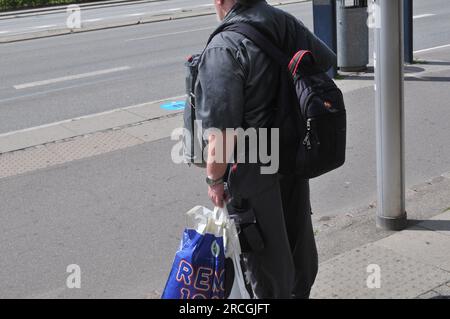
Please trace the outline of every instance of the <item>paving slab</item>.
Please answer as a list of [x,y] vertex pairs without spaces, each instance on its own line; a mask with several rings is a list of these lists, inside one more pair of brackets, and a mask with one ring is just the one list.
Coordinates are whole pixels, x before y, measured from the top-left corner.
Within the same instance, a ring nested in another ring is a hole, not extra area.
[[0,153],[4,153],[46,143],[51,141],[68,138],[78,135],[78,133],[66,127],[57,125],[51,126],[38,128],[19,132],[11,134],[6,134],[0,135]]
[[[433,266],[419,262],[415,259],[402,255],[390,249],[374,244],[368,244],[361,247],[351,250],[321,264],[317,278],[311,294],[311,298],[336,299],[392,299],[415,298],[429,291],[450,279],[450,273]],[[373,270],[367,268],[371,265],[379,266],[380,282],[379,288],[369,288],[367,283],[369,276],[374,275]]]
[[30,149],[21,151],[17,151],[12,153],[0,154],[0,178],[3,178],[20,174],[52,166],[63,163],[64,159],[61,157],[56,155],[48,150],[44,146],[36,149]]
[[390,249],[401,255],[411,258],[421,263],[435,266],[441,269],[448,271],[448,281],[450,281],[450,237],[427,229],[416,226],[381,240],[375,243],[376,246]]
[[80,137],[71,141],[66,141],[58,143],[53,143],[46,146],[47,150],[57,155],[58,158],[62,158],[64,162],[68,162],[80,159],[98,155],[133,146],[138,145],[143,143],[143,141],[127,134],[120,130],[112,130],[105,132],[100,132],[87,136]]

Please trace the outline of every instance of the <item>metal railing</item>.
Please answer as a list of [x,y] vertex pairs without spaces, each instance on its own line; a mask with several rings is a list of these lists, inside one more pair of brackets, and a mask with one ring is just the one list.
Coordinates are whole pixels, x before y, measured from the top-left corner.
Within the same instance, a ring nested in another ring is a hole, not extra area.
[[36,8],[49,7],[51,6],[66,5],[77,3],[99,2],[103,0],[0,0],[0,12],[16,10]]

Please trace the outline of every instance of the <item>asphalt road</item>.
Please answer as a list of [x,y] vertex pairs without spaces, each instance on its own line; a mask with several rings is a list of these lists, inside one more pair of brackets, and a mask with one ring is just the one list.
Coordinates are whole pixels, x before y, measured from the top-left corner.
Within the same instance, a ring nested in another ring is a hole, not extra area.
[[[214,16],[201,17],[104,30],[85,33],[26,41],[1,45],[2,55],[0,62],[0,112],[0,133],[12,131],[118,108],[180,95],[184,93],[184,72],[183,63],[184,57],[201,50],[208,35],[217,23]],[[418,50],[450,43],[450,7],[445,0],[415,1],[415,49]],[[312,28],[312,13],[311,2],[284,6],[283,9],[292,13],[304,22],[308,27]],[[163,5],[167,8],[170,3],[177,6],[182,5],[176,0],[170,0],[147,5]],[[66,79],[52,84],[52,79]],[[106,10],[119,10],[115,7]],[[124,6],[126,11],[131,6]]]
[[[186,56],[201,51],[209,34],[217,24],[215,16],[202,17],[119,28],[1,45],[4,58],[0,62],[0,108],[2,115],[0,119],[0,133],[11,131],[118,108],[180,95],[184,94],[184,60]],[[310,3],[282,7],[302,18],[307,25],[312,25],[312,12]],[[32,85],[36,82],[70,76],[103,71],[110,73],[42,85]],[[31,83],[31,86],[19,90],[15,86]]]
[[[96,22],[101,21],[123,20],[132,17],[140,16],[148,13],[155,14],[159,14],[183,10],[191,10],[199,7],[212,6],[212,2],[208,0],[165,0],[159,1],[96,8],[81,7],[81,15],[82,23]],[[57,11],[50,11],[45,14],[39,13],[8,19],[0,19],[0,35],[9,35],[26,33],[44,29],[66,26],[66,21],[68,16],[66,12],[61,12]]]
[[[164,138],[158,141],[21,175],[0,179],[0,297],[76,298],[157,297],[163,286],[185,222],[183,213],[195,205],[209,205],[201,170],[173,164],[169,155],[173,142]],[[159,34],[181,32],[196,28],[213,28],[214,16],[168,22],[2,45],[0,101],[1,129],[6,131],[176,95],[183,93],[182,57],[201,48],[209,30],[198,31],[192,36],[189,32],[155,37]],[[420,54],[421,59],[437,61],[442,70],[424,81],[419,79],[406,81],[405,88],[406,183],[407,187],[450,170],[450,150],[448,146],[450,115],[448,111],[450,48]],[[372,86],[346,93],[346,101],[349,112],[349,143],[347,163],[344,167],[312,182],[312,203],[315,219],[332,214],[346,214],[349,208],[367,204],[375,198],[376,189],[374,96]],[[416,50],[448,44],[450,40],[447,1],[416,1],[416,14],[437,14],[415,19],[417,29]],[[99,70],[114,70],[109,73],[86,79],[14,89],[14,85],[20,85]],[[82,274],[81,289],[66,289],[66,267],[71,264],[80,265]],[[308,24],[311,20],[308,4],[290,8]]]

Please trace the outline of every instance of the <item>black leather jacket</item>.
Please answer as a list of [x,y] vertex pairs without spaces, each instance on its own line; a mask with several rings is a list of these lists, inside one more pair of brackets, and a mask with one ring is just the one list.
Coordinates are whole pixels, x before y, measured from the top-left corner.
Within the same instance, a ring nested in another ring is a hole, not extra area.
[[[272,109],[279,69],[278,65],[271,60],[252,42],[240,34],[229,31],[224,31],[214,36],[206,48],[200,61],[195,89],[197,100],[197,119],[202,120],[204,129],[213,127],[220,129],[244,127],[266,127]],[[237,22],[245,22],[251,24],[268,37],[289,56],[293,56],[298,50],[303,49],[312,51],[319,66],[326,71],[336,63],[336,56],[329,48],[293,16],[268,4],[263,0],[250,7],[239,4],[235,5],[218,28]]]

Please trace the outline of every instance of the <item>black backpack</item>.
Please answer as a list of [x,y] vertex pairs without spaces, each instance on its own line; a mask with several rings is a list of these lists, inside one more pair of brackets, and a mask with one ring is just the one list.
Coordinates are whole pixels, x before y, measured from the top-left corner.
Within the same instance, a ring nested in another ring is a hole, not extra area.
[[224,30],[240,33],[252,41],[281,67],[274,121],[272,127],[280,129],[280,164],[279,173],[284,174],[290,174],[294,173],[304,178],[314,178],[333,170],[343,165],[345,161],[346,141],[346,111],[342,93],[330,77],[316,66],[313,55],[310,51],[300,50],[290,59],[268,39],[254,27],[246,23],[235,23],[224,28]]
[[[345,161],[346,139],[346,112],[342,93],[328,75],[316,66],[311,51],[298,51],[291,60],[268,39],[254,27],[246,23],[235,23],[216,30],[211,36],[210,40],[218,33],[225,31],[232,31],[242,34],[253,42],[272,59],[280,65],[280,75],[277,87],[277,96],[274,102],[274,118],[271,127],[279,129],[279,174],[295,174],[306,179],[317,177],[343,165]],[[198,140],[194,135],[195,105],[194,85],[199,56],[194,56],[187,64],[191,73],[187,84],[188,90],[188,105],[185,111],[185,126],[191,133],[189,139],[191,143]],[[194,152],[194,145],[190,144],[187,149],[189,161],[193,163],[196,158],[195,153],[201,156],[201,152]]]

